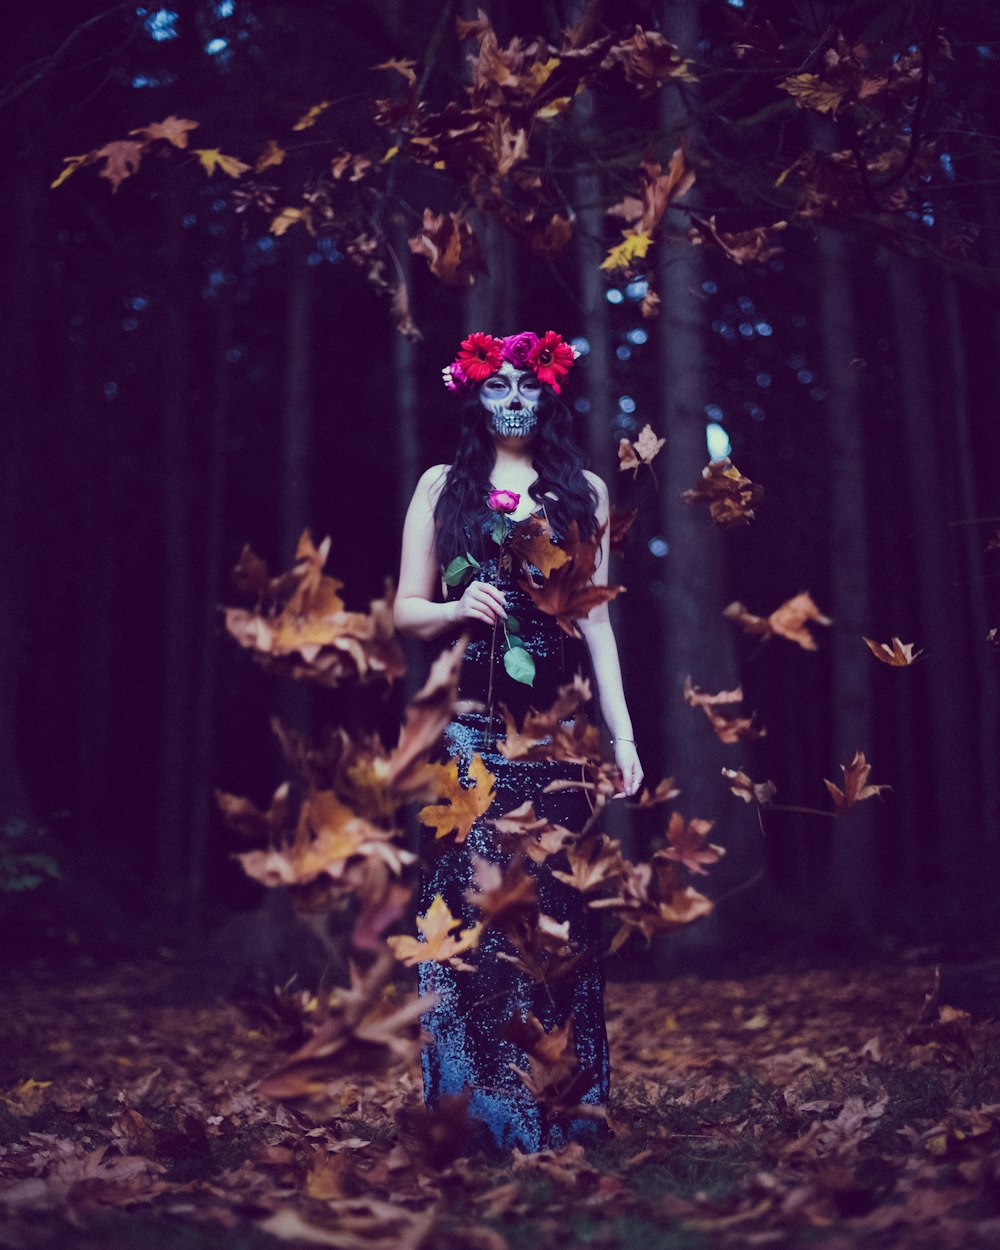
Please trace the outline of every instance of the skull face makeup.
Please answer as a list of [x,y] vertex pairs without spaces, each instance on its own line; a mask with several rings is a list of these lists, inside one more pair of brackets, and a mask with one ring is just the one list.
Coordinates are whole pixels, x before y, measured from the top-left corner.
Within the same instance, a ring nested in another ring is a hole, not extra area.
[[541,394],[541,385],[535,374],[529,370],[518,369],[505,359],[497,372],[484,380],[480,386],[479,395],[480,402],[490,415],[494,433],[503,438],[527,437],[537,425],[537,407]]

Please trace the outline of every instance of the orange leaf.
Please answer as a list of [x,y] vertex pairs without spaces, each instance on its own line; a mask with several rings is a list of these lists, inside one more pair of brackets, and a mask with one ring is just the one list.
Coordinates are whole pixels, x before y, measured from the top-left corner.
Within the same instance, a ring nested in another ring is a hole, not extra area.
[[713,826],[713,822],[701,819],[693,819],[686,824],[682,815],[673,811],[667,829],[668,847],[655,853],[653,859],[662,858],[682,863],[690,872],[706,875],[705,865],[717,863],[725,852],[723,847],[708,843],[706,839]]
[[728,458],[712,461],[702,472],[702,482],[682,494],[681,499],[687,503],[708,503],[711,519],[722,527],[749,523],[754,517],[753,506],[763,497],[763,488],[753,483],[741,474]]
[[780,605],[770,616],[764,618],[751,614],[742,603],[734,602],[724,610],[723,615],[739,623],[747,634],[756,635],[766,639],[777,633],[808,650],[817,650],[817,643],[806,627],[806,622],[812,620],[819,624],[830,626],[831,620],[821,614],[808,592],[803,592]]
[[620,439],[619,448],[620,471],[631,469],[636,473],[642,464],[649,465],[665,444],[665,438],[658,438],[647,422],[634,443],[624,438]]
[[179,118],[171,114],[161,122],[153,122],[144,127],[131,130],[128,134],[142,136],[148,144],[157,141],[164,141],[179,149],[187,149],[189,132],[198,127],[200,123],[190,119]]
[[776,792],[776,788],[773,782],[756,783],[742,770],[733,770],[722,768],[722,775],[731,782],[731,792],[748,804],[754,799],[761,804],[768,804]]
[[549,577],[553,569],[559,568],[569,561],[570,556],[562,547],[555,543],[548,521],[543,516],[532,516],[516,526],[509,545],[513,551],[539,570],[544,577]]
[[431,271],[446,285],[469,286],[474,284],[479,273],[486,271],[478,241],[471,227],[460,213],[453,212],[438,215],[428,208],[424,210],[423,224],[421,232],[409,239],[410,252],[427,257]]
[[254,172],[260,173],[269,168],[281,165],[284,161],[288,153],[273,139],[268,139],[263,150],[257,158],[254,165]]
[[252,167],[233,156],[224,154],[217,149],[194,149],[194,154],[198,156],[199,160],[207,175],[211,176],[217,169],[232,178],[238,178]]
[[712,695],[693,685],[689,674],[685,679],[684,692],[685,701],[692,707],[701,707],[721,742],[729,744],[741,741],[755,741],[766,734],[766,729],[754,725],[754,716],[741,716],[737,713],[719,710],[723,706],[742,701],[743,695],[741,687]]
[[464,787],[459,780],[457,759],[452,759],[449,764],[441,767],[440,775],[443,791],[440,795],[442,802],[424,806],[417,817],[422,823],[435,830],[435,838],[442,838],[454,831],[457,842],[463,842],[477,819],[484,815],[493,801],[495,777],[487,768],[477,752],[472,758],[467,775],[470,784]]
[[107,144],[93,153],[94,162],[103,160],[104,166],[99,172],[101,177],[108,178],[115,193],[122,182],[137,171],[142,159],[143,145],[133,140],[118,140]]
[[899,638],[892,636],[891,645],[879,643],[867,638],[862,639],[877,659],[890,666],[902,667],[911,665],[924,651],[913,651],[915,644],[903,644]]
[[460,935],[452,932],[462,927],[462,919],[453,916],[441,895],[436,895],[426,913],[417,917],[417,928],[423,936],[423,941],[404,935],[387,938],[387,943],[393,950],[398,960],[411,966],[424,961],[448,962],[461,953],[476,948],[482,927],[478,924],[463,930]]
[[589,541],[580,540],[578,525],[574,521],[561,544],[570,558],[566,563],[551,570],[549,577],[541,587],[537,586],[529,579],[521,579],[519,584],[540,610],[555,616],[560,627],[573,638],[581,636],[576,624],[577,620],[585,618],[592,609],[615,598],[624,588],[620,586],[597,586],[593,581],[601,534],[597,534]]
[[863,752],[858,750],[850,764],[841,765],[844,776],[844,789],[842,790],[829,780],[823,780],[838,810],[843,813],[861,801],[877,795],[883,791],[891,789],[888,785],[867,785],[867,779],[871,770]]

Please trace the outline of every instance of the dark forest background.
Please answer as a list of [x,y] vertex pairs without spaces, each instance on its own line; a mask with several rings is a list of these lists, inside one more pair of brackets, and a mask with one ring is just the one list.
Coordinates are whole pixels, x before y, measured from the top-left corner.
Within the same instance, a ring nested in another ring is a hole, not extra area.
[[[400,173],[379,223],[405,274],[420,342],[399,335],[382,296],[329,238],[294,229],[279,238],[234,200],[229,180],[188,162],[149,161],[114,193],[88,169],[51,191],[64,159],[171,114],[200,120],[204,143],[252,160],[266,138],[321,100],[330,100],[325,135],[354,152],[386,149],[370,117],[375,64],[404,55],[431,66],[427,91],[458,92],[468,70],[450,8],[388,0],[278,4],[252,0],[139,7],[41,0],[8,7],[2,20],[0,118],[4,136],[2,517],[0,521],[0,806],[5,854],[50,854],[61,876],[2,896],[8,950],[195,944],[262,896],[230,857],[238,845],[215,811],[215,787],[266,802],[285,772],[268,720],[274,714],[315,733],[326,723],[379,730],[388,741],[428,658],[412,648],[410,676],[396,689],[319,690],[265,674],[225,636],[218,605],[238,601],[229,573],[246,542],[276,570],[290,566],[300,531],[333,538],[329,570],[345,582],[348,606],[362,608],[396,574],[402,515],[420,470],[451,455],[458,414],[438,378],[467,331],[558,330],[588,347],[566,388],[591,465],[610,480],[613,500],[640,508],[630,547],[613,574],[629,588],[613,608],[646,775],[676,777],[684,815],[711,819],[728,855],[711,880],[717,914],[683,939],[711,950],[898,939],[989,950],[998,916],[998,652],[987,636],[1000,622],[997,467],[1000,250],[996,16],[988,4],[740,3],[711,0],[607,6],[606,24],[660,29],[705,70],[702,94],[612,87],[577,98],[570,123],[592,162],[551,163],[576,208],[574,243],[554,256],[537,255],[472,209],[489,271],[468,289],[443,286],[405,246],[425,208],[455,209],[454,191],[427,169]],[[796,107],[767,74],[723,105],[729,10],[752,11],[817,47],[835,31],[904,47],[943,25],[953,54],[934,86],[934,107],[952,118],[935,151],[947,185],[901,211],[797,217],[773,176],[806,146],[836,146],[838,120]],[[714,248],[662,241],[654,261],[662,315],[641,317],[642,282],[606,281],[597,266],[617,234],[602,209],[622,195],[651,136],[665,162],[683,134],[707,163],[692,202],[732,230],[791,217],[778,257],[741,267]],[[890,792],[837,819],[747,808],[723,784],[723,766],[775,781],[783,804],[829,808],[824,785],[861,748]],[[679,498],[727,443],[738,468],[766,491],[752,525],[724,533]],[[804,589],[833,620],[813,654],[784,641],[745,638],[721,611],[735,599],[762,616]],[[755,745],[724,746],[681,696],[685,675],[712,691],[739,685],[769,733]],[[489,11],[500,37],[557,36],[573,6],[496,1]],[[668,441],[652,475],[618,473],[616,444],[648,423]],[[925,654],[909,669],[880,666],[861,639],[913,641]]]

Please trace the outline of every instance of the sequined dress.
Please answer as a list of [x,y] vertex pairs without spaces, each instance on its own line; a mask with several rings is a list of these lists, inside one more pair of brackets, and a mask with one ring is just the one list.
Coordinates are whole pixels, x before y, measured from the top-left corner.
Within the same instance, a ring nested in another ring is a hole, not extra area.
[[[420,992],[438,994],[438,1003],[421,1019],[427,1041],[421,1054],[426,1105],[436,1107],[441,1097],[471,1091],[468,1113],[483,1135],[483,1144],[532,1152],[596,1132],[601,1120],[578,1118],[550,1123],[513,1067],[527,1071],[531,1066],[525,1051],[504,1036],[513,1012],[533,1013],[547,1031],[563,1025],[571,1012],[583,1103],[605,1105],[608,1097],[609,1063],[603,1001],[603,973],[598,956],[599,924],[580,892],[553,877],[550,864],[524,863],[535,880],[541,912],[560,923],[569,920],[571,942],[589,955],[570,975],[546,984],[538,984],[499,955],[515,953],[506,937],[488,928],[467,960],[476,970],[464,972],[430,960],[419,965]],[[509,862],[488,822],[530,800],[538,813],[570,829],[579,829],[589,815],[586,801],[578,791],[541,793],[551,780],[579,777],[578,768],[558,761],[508,761],[495,747],[505,724],[495,710],[488,736],[485,711],[460,714],[445,730],[445,751],[458,759],[461,777],[477,751],[496,780],[496,799],[462,844],[427,833],[422,850],[425,865],[420,908],[422,914],[439,894],[466,928],[480,919],[465,895],[475,888],[473,855],[503,866]],[[493,663],[493,706],[507,705],[519,724],[528,709],[548,709],[562,685],[590,669],[585,644],[566,635],[553,617],[539,610],[502,565],[499,550],[481,564],[478,576],[505,591],[507,611],[517,619],[524,642],[537,667],[531,688],[508,677],[502,661],[502,630]],[[462,667],[459,697],[487,706],[492,629],[475,625]]]

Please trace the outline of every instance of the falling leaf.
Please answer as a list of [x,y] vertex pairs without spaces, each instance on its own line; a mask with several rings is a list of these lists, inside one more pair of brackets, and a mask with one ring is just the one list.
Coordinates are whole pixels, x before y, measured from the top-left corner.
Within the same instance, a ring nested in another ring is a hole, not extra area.
[[330,102],[324,100],[310,108],[307,113],[300,117],[290,128],[294,131],[301,131],[310,128],[315,125],[320,116],[330,107]]
[[724,708],[743,699],[742,688],[710,694],[693,685],[689,674],[684,683],[684,698],[689,706],[701,708],[721,742],[729,744],[744,741],[754,741],[766,735],[766,729],[755,725],[753,715],[744,716]]
[[732,793],[747,803],[755,801],[763,805],[769,804],[776,791],[776,786],[770,781],[755,783],[742,769],[734,770],[722,768],[722,776],[732,783],[730,788]]
[[640,197],[630,195],[606,210],[606,215],[618,217],[626,222],[629,228],[626,233],[651,235],[659,225],[668,207],[685,196],[695,183],[695,173],[687,167],[683,149],[678,147],[671,157],[666,174],[662,173],[662,166],[647,156],[640,165]]
[[888,785],[868,785],[867,780],[871,770],[863,752],[858,750],[850,764],[841,765],[844,776],[844,789],[842,790],[829,780],[823,780],[836,806],[841,813],[849,810],[859,802],[879,794],[883,791],[891,789]]
[[128,134],[142,136],[147,143],[164,141],[179,149],[187,149],[189,132],[198,127],[200,123],[190,119],[179,118],[171,114],[161,122],[153,122],[144,127],[131,130]]
[[565,849],[570,871],[553,870],[553,876],[583,893],[589,893],[600,888],[606,888],[624,872],[624,861],[620,851],[620,844],[603,836],[588,839],[576,846],[572,845]]
[[288,811],[289,784],[285,781],[275,791],[267,813],[262,813],[250,800],[226,793],[220,790],[216,791],[216,801],[227,824],[243,836],[272,843],[280,841],[285,831]]
[[576,621],[584,618],[596,607],[613,599],[624,589],[620,586],[599,586],[593,582],[600,540],[600,533],[586,541],[580,539],[578,526],[574,521],[562,543],[570,559],[561,566],[553,568],[541,587],[523,578],[519,583],[540,610],[554,616],[562,629],[572,637],[581,637]]
[[459,286],[470,286],[474,284],[479,273],[487,272],[478,241],[470,225],[460,213],[435,214],[430,208],[424,210],[423,224],[420,232],[409,240],[410,252],[427,257],[431,271],[446,285]]
[[457,694],[459,675],[469,635],[463,635],[454,647],[444,650],[432,664],[424,685],[407,706],[397,742],[387,765],[387,780],[406,795],[421,787],[422,764],[429,752],[437,746],[444,728],[452,719]]
[[706,865],[716,864],[725,852],[724,848],[707,842],[707,837],[713,826],[713,821],[693,819],[687,823],[679,812],[672,812],[666,832],[669,846],[655,853],[654,857],[673,860],[684,865],[690,872],[706,876]]
[[464,842],[476,820],[485,814],[493,801],[495,777],[487,768],[480,755],[475,753],[469,765],[467,777],[470,784],[464,787],[459,780],[457,759],[452,759],[447,765],[441,766],[439,776],[440,782],[439,797],[443,802],[423,806],[417,817],[422,823],[435,830],[435,838],[442,838],[454,832],[457,842]]
[[656,291],[649,289],[646,293],[640,306],[642,316],[646,319],[652,319],[658,317],[660,312],[661,298]]
[[387,943],[393,950],[397,958],[409,966],[425,961],[448,962],[460,954],[476,947],[482,927],[478,924],[458,931],[463,923],[462,918],[453,916],[441,895],[436,895],[425,913],[417,917],[417,928],[423,936],[422,941],[406,935],[387,938]]
[[649,465],[665,444],[666,439],[657,437],[647,422],[634,443],[625,438],[620,438],[619,449],[619,471],[633,470],[635,475],[643,464]]
[[751,614],[742,603],[735,602],[727,606],[722,615],[736,621],[748,634],[760,636],[765,640],[777,633],[807,650],[817,650],[817,643],[806,627],[806,622],[810,620],[825,626],[832,624],[830,619],[822,615],[809,594],[802,592],[776,609],[769,617],[763,618]]
[[744,477],[728,458],[714,460],[702,470],[702,482],[682,494],[681,499],[687,503],[707,503],[712,521],[724,528],[739,524],[748,524],[755,517],[754,508],[763,496],[763,488]]
[[890,644],[883,644],[864,637],[863,640],[877,659],[890,666],[898,667],[909,666],[922,654],[923,650],[914,652],[914,644],[903,644],[899,638],[893,636]]
[[628,534],[638,514],[638,508],[630,509],[612,505],[610,509],[609,524],[610,536],[609,534],[610,547],[612,551],[624,551]]
[[510,542],[511,551],[536,568],[546,578],[550,576],[553,570],[561,567],[569,561],[570,557],[566,550],[555,542],[551,528],[545,516],[530,516],[515,526]]
[[232,178],[238,178],[250,169],[249,165],[232,156],[224,154],[218,149],[193,149],[194,154],[198,156],[199,160],[207,175],[211,176],[217,168]]
[[286,158],[287,152],[273,139],[268,139],[263,150],[257,158],[254,165],[254,171],[258,174],[269,168],[281,165]]
[[89,153],[62,158],[64,163],[64,168],[50,185],[50,189],[56,189],[66,181],[78,168],[93,163],[96,154]]

